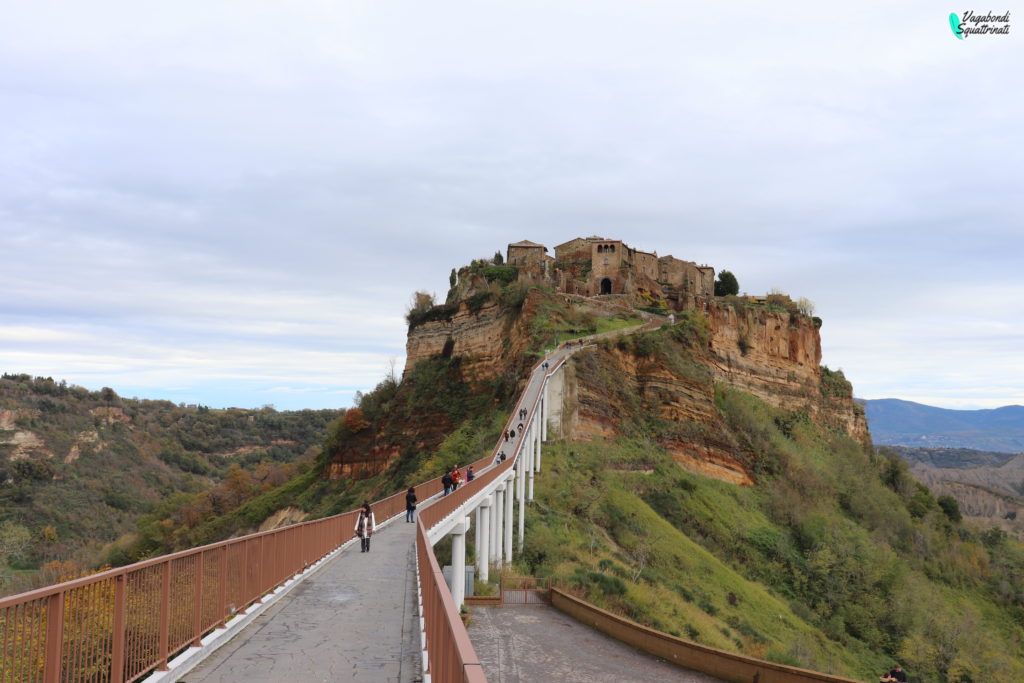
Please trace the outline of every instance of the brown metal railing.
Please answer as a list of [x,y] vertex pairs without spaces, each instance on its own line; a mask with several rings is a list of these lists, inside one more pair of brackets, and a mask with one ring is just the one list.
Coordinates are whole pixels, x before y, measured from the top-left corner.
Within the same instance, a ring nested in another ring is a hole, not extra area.
[[[302,523],[179,552],[13,596],[0,598],[0,683],[76,683],[80,682],[131,683],[156,670],[167,670],[169,659],[227,622],[234,615],[260,603],[263,597],[352,539],[358,509],[327,518]],[[479,489],[512,467],[522,445],[521,439],[511,458],[489,469],[499,449],[473,463],[478,477],[420,513],[417,542],[430,668],[434,681],[486,681],[439,569],[425,530],[451,513]],[[374,502],[375,516],[382,522],[405,512],[405,491]],[[441,479],[437,478],[414,487],[419,501],[442,492]],[[505,431],[516,421],[510,416]]]
[[417,522],[417,558],[427,654],[427,668],[432,680],[441,683],[486,683],[486,677],[462,621],[458,610],[448,589],[428,538],[422,516]]
[[[169,659],[189,645],[198,645],[205,634],[225,626],[228,619],[262,601],[262,597],[353,538],[357,510],[342,514],[196,548],[9,597],[0,598],[0,683],[46,683],[92,681],[123,683],[137,680],[154,670],[166,670]],[[382,521],[405,512],[405,492],[375,502],[375,515]],[[417,496],[422,500],[441,491],[440,478],[416,486]]]
[[206,633],[224,625],[231,616],[260,601],[263,596],[352,538],[355,511],[329,518],[264,532],[184,551],[10,597],[0,598],[0,683],[107,681],[114,683],[135,681],[152,671],[166,669],[168,661],[176,652],[199,642]]

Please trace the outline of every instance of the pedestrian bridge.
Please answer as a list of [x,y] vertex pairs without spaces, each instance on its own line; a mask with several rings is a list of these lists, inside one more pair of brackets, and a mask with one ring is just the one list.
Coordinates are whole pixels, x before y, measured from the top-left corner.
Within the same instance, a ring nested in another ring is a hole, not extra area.
[[[504,431],[515,430],[514,440],[500,439],[493,451],[472,464],[477,477],[444,496],[440,477],[415,487],[420,506],[414,525],[405,523],[405,491],[372,504],[378,526],[369,553],[354,553],[356,511],[191,549],[0,600],[0,683],[50,683],[158,681],[216,682],[415,681],[483,683],[487,678],[458,612],[465,598],[466,534],[474,534],[476,576],[486,581],[492,568],[501,568],[523,549],[526,514],[542,464],[542,448],[549,422],[560,421],[562,373],[566,360],[583,345],[578,343],[557,349],[535,365]],[[728,680],[779,681],[841,681],[845,679],[754,660],[675,639],[579,604],[563,608],[584,621],[669,661],[709,662],[703,669]],[[515,668],[516,675],[497,674],[499,680],[533,680],[545,661],[540,648],[546,643],[552,679],[576,680],[563,674],[576,649],[564,641],[541,635],[520,656],[536,659],[532,669]],[[450,591],[433,552],[434,544],[451,536],[453,572]],[[526,637],[523,630],[494,652],[498,672],[510,646]],[[658,680],[708,680],[678,670],[678,678],[658,673]]]
[[[576,347],[559,349],[537,363],[505,429],[517,432],[512,440],[500,439],[494,451],[472,464],[477,477],[444,497],[440,478],[415,486],[420,505],[415,524],[404,523],[405,491],[372,504],[379,528],[368,554],[346,553],[354,544],[355,511],[172,554],[0,600],[0,683],[86,681],[126,682],[139,680],[238,681],[394,680],[486,681],[458,612],[465,595],[466,533],[475,533],[477,577],[487,580],[490,567],[502,567],[522,547],[527,503],[532,500],[534,479],[541,466],[541,449],[551,405],[552,380]],[[452,536],[453,578],[450,592],[433,553],[433,545],[446,536]]]

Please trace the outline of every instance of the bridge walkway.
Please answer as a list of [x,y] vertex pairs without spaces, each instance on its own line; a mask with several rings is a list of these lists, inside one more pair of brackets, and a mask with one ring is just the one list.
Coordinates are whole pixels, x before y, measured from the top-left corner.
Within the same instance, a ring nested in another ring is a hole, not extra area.
[[417,597],[415,585],[415,525],[405,523],[404,515],[382,527],[372,538],[370,553],[361,553],[356,541],[318,571],[309,576],[235,637],[178,680],[188,683],[261,683],[337,681],[375,683],[408,683],[421,680],[421,649],[416,614]]

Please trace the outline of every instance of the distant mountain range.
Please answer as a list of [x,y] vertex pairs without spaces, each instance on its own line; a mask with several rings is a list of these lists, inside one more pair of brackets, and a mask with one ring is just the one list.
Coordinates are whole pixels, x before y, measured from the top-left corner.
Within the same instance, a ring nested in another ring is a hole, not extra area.
[[1024,453],[1024,406],[1014,405],[993,409],[971,410],[957,410],[945,409],[897,399],[859,400],[865,409],[873,440],[876,445],[894,445],[933,448],[961,448],[1008,453]]

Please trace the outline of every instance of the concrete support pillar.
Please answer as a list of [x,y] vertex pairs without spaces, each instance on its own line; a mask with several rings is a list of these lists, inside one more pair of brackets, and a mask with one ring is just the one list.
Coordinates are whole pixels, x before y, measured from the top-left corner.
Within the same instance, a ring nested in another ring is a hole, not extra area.
[[535,451],[534,456],[535,464],[534,471],[538,473],[541,471],[541,455],[543,440],[541,436],[543,429],[542,427],[538,427],[536,436]]
[[465,594],[465,523],[460,523],[454,527],[451,533],[452,539],[452,594],[454,602],[457,608],[461,608],[464,602]]
[[498,517],[497,502],[497,493],[495,492],[488,497],[491,505],[487,561],[489,563],[493,563],[495,556],[495,549],[496,531],[499,527],[500,521]]
[[505,503],[503,517],[505,521],[503,531],[504,561],[511,564],[512,558],[513,520],[513,509],[514,477],[510,477],[506,482],[506,486]]
[[479,561],[481,554],[481,539],[482,517],[482,506],[478,506],[474,512],[475,516],[474,527],[475,554],[474,559],[475,563],[478,568],[477,575],[479,575]]
[[548,401],[548,386],[549,382],[546,378],[543,385],[541,404],[541,433],[542,441],[547,441],[547,425],[548,417],[547,415],[548,409],[547,405]]
[[496,567],[500,568],[502,564],[501,531],[504,520],[503,518],[505,489],[504,485],[500,485],[496,488],[495,495],[495,504],[494,508],[496,521],[494,525],[492,536],[492,543],[490,547],[491,555]]
[[518,538],[519,552],[522,553],[524,545],[525,515],[525,499],[524,495],[525,489],[525,463],[521,457],[518,466],[516,490],[518,501]]
[[478,523],[476,534],[477,543],[476,552],[476,565],[477,575],[483,581],[488,581],[489,571],[489,543],[491,535],[491,526],[492,522],[490,513],[491,507],[490,497],[486,497],[477,509]]
[[535,467],[534,458],[534,428],[532,424],[528,435],[529,445],[527,449],[528,455],[527,467],[526,471],[528,478],[526,497],[528,501],[532,502],[534,498],[534,471]]

